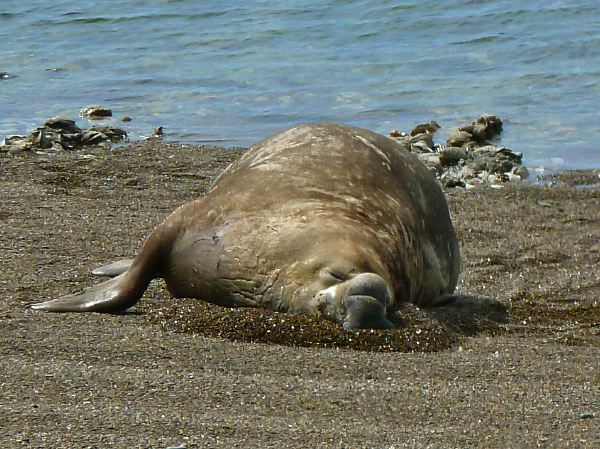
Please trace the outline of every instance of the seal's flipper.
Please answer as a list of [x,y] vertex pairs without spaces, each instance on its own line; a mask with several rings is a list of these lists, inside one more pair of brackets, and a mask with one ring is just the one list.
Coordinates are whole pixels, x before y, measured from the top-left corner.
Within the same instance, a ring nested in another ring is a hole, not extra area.
[[137,257],[129,264],[129,268],[118,276],[101,283],[80,294],[68,295],[49,301],[33,304],[29,307],[33,309],[54,312],[97,312],[112,313],[124,311],[139,301],[152,279],[160,276],[163,259],[163,245],[165,241],[163,232],[165,225],[162,225],[147,239]]
[[102,266],[92,270],[92,274],[99,276],[111,277],[115,277],[127,271],[132,264],[134,259],[122,259],[107,265]]
[[124,279],[127,274],[123,274],[99,284],[81,294],[70,295],[66,295],[53,300],[30,305],[31,309],[53,312],[118,312],[126,309],[135,303],[140,298],[127,297],[123,288]]

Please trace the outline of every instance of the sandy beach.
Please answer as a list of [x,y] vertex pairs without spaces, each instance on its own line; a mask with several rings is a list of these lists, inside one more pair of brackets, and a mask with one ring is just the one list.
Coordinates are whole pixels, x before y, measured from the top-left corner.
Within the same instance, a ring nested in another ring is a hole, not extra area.
[[461,246],[463,265],[458,291],[474,299],[463,306],[424,310],[406,304],[394,319],[402,327],[392,331],[345,332],[331,323],[246,309],[224,309],[191,300],[172,300],[160,282],[155,282],[132,312],[120,315],[37,313],[26,308],[28,304],[80,290],[97,282],[89,272],[97,266],[135,254],[144,238],[165,216],[182,203],[206,193],[213,179],[244,150],[182,145],[155,140],[130,144],[113,150],[96,148],[50,155],[0,155],[0,443],[11,448],[105,447],[150,448],[269,448],[472,448],[548,447],[597,448],[600,441],[600,170],[566,172],[546,180],[546,184],[505,184],[503,188],[448,189],[447,196]]

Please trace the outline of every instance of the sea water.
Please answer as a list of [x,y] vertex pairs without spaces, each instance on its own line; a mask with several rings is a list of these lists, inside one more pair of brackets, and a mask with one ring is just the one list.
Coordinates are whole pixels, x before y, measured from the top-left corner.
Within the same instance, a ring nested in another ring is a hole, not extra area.
[[[10,75],[0,81],[0,136],[29,132],[50,117],[61,114],[75,119],[81,107],[97,103],[114,110],[113,123],[128,130],[133,139],[143,138],[162,125],[167,139],[193,143],[211,142],[229,146],[248,146],[273,132],[305,122],[332,121],[356,125],[387,134],[392,129],[410,130],[414,125],[434,119],[443,126],[436,141],[443,141],[453,127],[470,122],[485,112],[502,117],[506,127],[500,144],[524,153],[526,165],[553,169],[600,167],[600,1],[511,1],[507,0],[389,1],[324,0],[254,1],[138,0],[120,1],[64,0],[0,0],[0,71]],[[131,116],[132,122],[119,122],[122,116]]]

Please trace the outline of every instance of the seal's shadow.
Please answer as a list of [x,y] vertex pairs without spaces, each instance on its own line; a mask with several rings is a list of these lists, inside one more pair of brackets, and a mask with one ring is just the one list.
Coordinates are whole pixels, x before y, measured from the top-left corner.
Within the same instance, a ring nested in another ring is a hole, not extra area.
[[415,321],[426,319],[435,321],[453,331],[468,336],[472,336],[482,332],[492,332],[498,330],[501,325],[508,322],[509,316],[507,306],[496,300],[490,298],[467,295],[457,295],[441,306],[425,308],[419,308],[410,304],[406,304],[392,317],[392,321],[399,327],[410,327],[415,326]]

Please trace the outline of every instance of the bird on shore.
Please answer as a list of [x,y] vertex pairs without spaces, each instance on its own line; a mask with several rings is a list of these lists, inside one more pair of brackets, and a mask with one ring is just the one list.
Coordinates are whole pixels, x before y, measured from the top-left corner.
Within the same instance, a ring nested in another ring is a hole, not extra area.
[[150,137],[151,138],[162,138],[164,134],[164,131],[162,126],[158,126],[160,127],[155,128],[153,132]]
[[441,128],[441,127],[436,121],[432,120],[431,122],[417,125],[410,133],[411,136],[416,136],[416,135],[425,133],[433,135],[437,130]]

